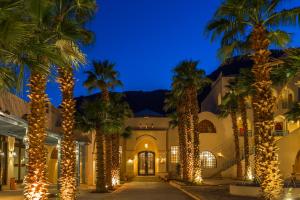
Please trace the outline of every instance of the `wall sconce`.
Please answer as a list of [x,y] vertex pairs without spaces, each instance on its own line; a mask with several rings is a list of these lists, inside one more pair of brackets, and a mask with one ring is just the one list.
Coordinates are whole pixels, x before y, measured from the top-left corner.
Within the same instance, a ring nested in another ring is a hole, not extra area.
[[224,157],[224,155],[220,152],[216,154],[218,155],[216,156],[220,157]]
[[133,162],[133,161],[130,157],[127,162],[130,164],[134,163]]
[[23,141],[23,143],[27,144],[29,141],[29,140],[28,136],[24,136]]
[[147,149],[148,149],[148,145],[147,143],[143,146]]
[[5,153],[1,151],[0,152],[0,157],[4,157],[5,155]]

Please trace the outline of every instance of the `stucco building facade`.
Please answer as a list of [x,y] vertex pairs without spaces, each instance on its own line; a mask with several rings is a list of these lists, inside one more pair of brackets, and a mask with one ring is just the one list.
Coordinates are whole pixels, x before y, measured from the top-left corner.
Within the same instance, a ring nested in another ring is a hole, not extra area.
[[[126,92],[126,98],[135,116],[126,120],[126,125],[132,128],[132,135],[126,139],[121,137],[119,147],[121,170],[121,178],[125,180],[140,176],[167,176],[174,179],[178,176],[180,168],[179,151],[178,130],[169,126],[170,120],[162,109],[166,91],[160,90],[149,92]],[[249,66],[249,62],[238,63],[223,65],[208,76],[212,79],[211,85],[205,89],[199,97],[201,109],[199,115],[201,131],[200,136],[201,164],[202,162],[203,176],[206,178],[219,176],[235,178],[235,171],[234,142],[231,119],[218,117],[218,106],[227,90],[226,86],[229,80],[236,76],[241,68]],[[1,91],[0,100],[0,185],[9,185],[13,177],[17,183],[22,183],[26,170],[26,134],[27,126],[26,117],[29,112],[29,106],[27,102],[9,92]],[[274,134],[279,148],[278,154],[280,162],[280,171],[285,179],[290,178],[293,174],[300,179],[300,121],[287,121],[284,114],[291,108],[294,103],[300,101],[300,78],[298,77],[285,85],[272,88],[276,101]],[[95,145],[95,132],[84,133],[76,131],[77,149],[77,168],[78,184],[95,185],[96,178],[95,171],[96,150]],[[60,142],[62,135],[61,124],[61,117],[58,109],[49,104],[47,114],[47,133],[46,146],[48,150],[48,179],[51,184],[56,184],[59,175],[60,149]],[[250,143],[251,160],[253,160],[254,146],[252,110],[247,108],[249,131],[243,130],[240,116],[238,119],[242,160],[244,156],[243,141],[243,133],[247,131]]]
[[[139,109],[134,109],[135,117],[128,119],[125,125],[133,128],[133,134],[128,138],[121,138],[119,152],[120,150],[121,173],[123,179],[128,179],[138,176],[166,176],[175,178],[178,176],[180,167],[179,152],[178,129],[169,127],[169,120],[163,111],[156,108],[150,109],[149,104]],[[218,117],[218,106],[221,102],[222,97],[226,94],[228,82],[238,74],[240,68],[247,67],[247,61],[246,66],[240,67],[236,67],[236,65],[241,66],[240,63],[221,66],[209,76],[212,80],[212,83],[200,98],[201,111],[199,115],[201,131],[200,136],[200,145],[203,174],[204,178],[215,177],[226,177],[235,178],[236,174],[235,150],[232,123],[230,117],[222,118]],[[279,148],[278,154],[280,162],[280,170],[285,180],[295,175],[300,179],[300,121],[288,121],[284,114],[292,107],[294,103],[300,100],[299,78],[297,77],[287,84],[273,88],[274,95],[276,99],[275,116],[275,126],[273,132]],[[238,116],[239,140],[242,161],[244,158],[244,132],[247,131],[249,139],[250,159],[251,164],[253,165],[254,144],[252,111],[249,106],[247,110],[248,124],[248,130],[243,130],[242,125],[241,116]],[[163,102],[160,98],[160,103],[162,108]],[[250,177],[254,172],[249,172]],[[153,103],[157,104],[157,99]]]

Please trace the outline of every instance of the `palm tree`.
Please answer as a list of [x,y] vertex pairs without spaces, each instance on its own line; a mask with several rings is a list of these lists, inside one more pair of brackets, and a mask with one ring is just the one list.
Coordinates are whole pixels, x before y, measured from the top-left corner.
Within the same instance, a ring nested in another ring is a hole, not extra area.
[[[192,177],[193,182],[197,183],[201,183],[202,181],[199,142],[199,122],[198,115],[199,111],[198,98],[198,91],[203,89],[209,82],[205,75],[205,71],[197,69],[198,62],[194,61],[183,61],[174,69],[175,73],[173,80],[173,85],[175,89],[183,93],[183,97],[187,100],[185,106],[184,114],[187,127],[187,131],[188,158],[187,163],[188,165],[192,163],[193,167],[189,166],[188,169],[193,169],[191,173],[193,172]],[[191,146],[189,150],[189,145]]]
[[[94,90],[95,89],[99,89],[102,93],[102,101],[109,106],[110,102],[109,90],[122,85],[121,81],[118,78],[118,74],[114,69],[115,64],[111,63],[107,60],[103,61],[93,61],[93,69],[85,72],[88,74],[87,80],[84,82],[84,86],[90,91]],[[105,134],[105,150],[106,156],[105,163],[106,181],[108,188],[112,188],[112,140],[111,135],[108,134],[102,133]]]
[[57,67],[59,76],[58,76],[57,81],[60,85],[60,89],[62,93],[61,113],[62,115],[62,126],[64,133],[63,139],[61,143],[61,171],[59,183],[60,183],[60,197],[63,199],[75,199],[76,191],[76,175],[75,177],[76,169],[76,145],[73,132],[75,123],[75,102],[73,93],[75,82],[73,76],[73,67],[78,67],[79,63],[85,64],[85,56],[79,50],[77,43],[86,44],[91,42],[89,34],[91,34],[88,30],[84,29],[84,25],[94,13],[96,5],[95,0],[81,1],[70,1],[56,1],[57,5],[54,13],[51,19],[51,23],[49,24],[57,34],[56,45],[60,50],[62,55],[65,59],[65,67]]
[[111,170],[112,178],[112,186],[117,186],[120,182],[120,168],[119,147],[120,135],[124,132],[125,126],[125,119],[132,116],[132,112],[128,104],[122,100],[120,95],[114,94],[110,105],[109,114],[110,121],[109,126],[110,124],[110,129],[112,140],[112,172]]
[[[74,89],[75,83],[73,75],[73,69],[70,67],[58,67],[59,75],[57,81],[60,85],[60,89],[62,93],[61,111],[62,117],[62,126],[64,133],[63,138],[61,144],[61,171],[59,180],[60,190],[60,195],[61,199],[75,199],[76,193],[76,143],[74,135],[75,122],[76,102],[74,99]],[[67,65],[70,63],[66,63]]]
[[238,106],[240,114],[241,114],[242,124],[244,132],[244,148],[245,162],[245,166],[244,173],[246,178],[251,169],[249,158],[250,156],[250,152],[249,143],[248,132],[247,113],[248,103],[250,99],[250,98],[254,93],[252,87],[253,78],[251,72],[247,69],[241,69],[239,74],[233,82],[236,93],[238,96]]
[[274,125],[273,120],[273,116],[274,100],[271,89],[272,82],[270,78],[270,72],[272,68],[276,63],[270,59],[270,54],[269,47],[272,42],[283,47],[289,41],[290,37],[286,32],[279,30],[274,31],[273,27],[281,25],[293,25],[297,23],[299,19],[300,8],[286,9],[282,10],[280,6],[281,0],[270,1],[260,0],[251,1],[245,0],[225,0],[215,13],[213,18],[209,23],[206,30],[211,33],[213,41],[218,36],[222,36],[220,54],[226,57],[235,54],[242,52],[248,52],[253,53],[251,57],[254,63],[252,70],[255,80],[253,86],[256,91],[253,100],[253,107],[255,120],[256,134],[260,136],[259,152],[256,156],[260,157],[260,163],[259,167],[261,172],[261,186],[264,199],[278,199],[282,191],[282,180],[280,175],[278,159],[276,152],[277,149],[274,138],[272,135],[272,130]]
[[30,93],[28,96],[30,100],[30,114],[28,120],[28,146],[27,153],[28,157],[27,170],[27,174],[24,179],[25,184],[24,193],[25,199],[47,199],[47,175],[46,177],[47,165],[46,161],[47,155],[47,149],[43,146],[46,136],[46,107],[48,100],[45,90],[48,76],[50,72],[50,68],[54,65],[61,65],[63,60],[54,42],[48,39],[56,35],[48,28],[46,20],[48,15],[53,10],[54,6],[53,1],[44,0],[32,1],[9,1],[1,2],[1,17],[0,21],[2,29],[1,28],[0,54],[1,62],[8,66],[17,66],[20,73],[25,69],[30,71],[29,86]]
[[187,139],[186,131],[184,121],[184,102],[183,102],[181,97],[176,95],[179,95],[173,89],[167,96],[165,100],[165,104],[164,109],[167,111],[171,111],[172,113],[168,116],[172,119],[169,123],[170,127],[174,128],[178,126],[179,147],[180,152],[179,156],[180,158],[181,178],[186,181],[188,180],[188,171],[186,163],[187,161],[187,157],[186,153],[187,153],[186,147]]
[[76,114],[76,128],[85,132],[95,131],[95,135],[96,151],[97,151],[96,158],[96,193],[102,193],[107,192],[105,176],[105,167],[104,142],[104,136],[103,132],[104,127],[103,125],[106,117],[104,113],[107,111],[107,107],[100,98],[96,98],[92,101],[85,101],[80,105],[78,107]]
[[222,99],[222,102],[220,106],[220,117],[224,118],[230,115],[232,123],[233,134],[234,138],[235,150],[235,156],[237,167],[237,177],[240,178],[243,176],[242,173],[242,167],[240,151],[238,128],[237,123],[238,101],[238,95],[236,91],[236,82],[231,81],[228,86],[227,86],[229,90],[224,96]]

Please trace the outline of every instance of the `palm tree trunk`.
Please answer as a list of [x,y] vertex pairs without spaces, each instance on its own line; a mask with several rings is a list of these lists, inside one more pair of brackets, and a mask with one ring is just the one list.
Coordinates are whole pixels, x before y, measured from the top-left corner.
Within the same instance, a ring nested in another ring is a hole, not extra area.
[[191,182],[193,181],[194,169],[194,161],[193,163],[194,157],[193,138],[194,132],[194,128],[193,117],[191,112],[191,108],[192,104],[190,97],[190,91],[186,91],[185,97],[186,101],[185,100],[186,103],[184,107],[184,123],[186,127],[186,132],[187,140],[186,144],[187,150],[186,162],[187,172],[187,179],[190,183]]
[[37,72],[32,72],[29,85],[30,90],[30,94],[28,96],[30,100],[30,114],[28,120],[28,147],[27,151],[28,157],[27,174],[25,178],[25,182],[24,195],[26,200],[38,199],[41,200],[47,200],[48,187],[46,174],[47,172],[47,151],[44,144],[46,137],[46,105],[48,102],[48,98],[45,92],[47,80],[47,76],[41,74]]
[[112,137],[112,186],[116,186],[116,185],[120,184],[120,169],[119,147],[120,135],[118,134],[113,134]]
[[247,115],[247,111],[245,102],[245,98],[241,97],[240,96],[239,100],[241,115],[243,127],[244,133],[244,145],[245,163],[245,167],[244,172],[246,178],[247,174],[250,169],[249,156],[249,143],[248,132]]
[[254,64],[252,71],[256,80],[253,85],[256,90],[254,97],[255,100],[253,109],[257,118],[255,125],[257,128],[261,141],[259,144],[259,149],[260,153],[258,154],[260,163],[259,167],[261,172],[261,186],[263,193],[264,199],[269,200],[279,199],[282,190],[283,182],[280,173],[277,152],[278,148],[276,146],[275,140],[272,132],[274,125],[273,116],[275,101],[271,90],[272,82],[270,78],[270,72],[272,68],[270,61],[271,52],[268,50],[270,42],[267,37],[267,31],[262,25],[255,26],[251,36],[251,44],[254,54],[252,57]]
[[199,128],[199,119],[198,114],[199,112],[198,97],[196,88],[192,88],[191,94],[191,98],[192,102],[191,105],[191,109],[193,117],[194,135],[194,164],[193,162],[194,168],[194,182],[198,184],[203,182],[201,171],[200,151],[200,137],[199,139],[200,133]]
[[260,161],[258,160],[262,157],[260,156],[259,155],[260,151],[259,150],[260,137],[258,133],[258,127],[256,126],[255,125],[257,121],[257,118],[256,113],[253,108],[254,108],[254,101],[256,100],[252,100],[253,119],[254,129],[254,143],[255,147],[254,162],[254,173],[255,181],[257,182],[259,181],[261,177],[261,173],[259,165],[260,165]]
[[75,174],[76,168],[76,152],[75,154],[76,147],[75,140],[73,132],[74,128],[75,120],[74,116],[75,112],[75,105],[76,103],[73,97],[74,85],[74,81],[72,68],[62,68],[58,68],[59,75],[58,82],[60,85],[60,89],[62,93],[61,113],[63,118],[62,123],[62,127],[64,132],[63,139],[61,145],[61,176],[59,181],[60,185],[60,196],[62,200],[68,200],[76,198],[76,178]]
[[186,154],[187,150],[186,149],[186,140],[187,140],[184,122],[184,118],[183,114],[179,111],[177,111],[178,113],[178,129],[179,141],[180,159],[181,176],[183,179],[184,180],[188,180],[187,168],[186,163],[187,162],[186,159],[187,158]]
[[[112,189],[112,139],[111,135],[106,134],[105,137],[105,157],[106,179],[106,184],[109,189]],[[109,91],[107,87],[105,87],[101,89],[102,91],[102,99],[104,103],[109,104],[110,100]]]
[[96,171],[97,175],[96,182],[96,192],[101,193],[107,192],[106,186],[105,173],[105,164],[104,147],[104,143],[105,139],[100,127],[97,127],[96,132],[96,136],[95,141],[96,139],[97,156],[96,163]]
[[105,152],[106,158],[105,156],[106,172],[106,184],[108,188],[108,189],[112,189],[112,136],[108,134],[105,137]]
[[241,178],[242,176],[242,167],[240,153],[240,148],[239,143],[238,132],[237,119],[236,112],[232,111],[231,110],[230,114],[232,122],[232,126],[234,138],[235,148],[235,156],[237,167],[237,178]]

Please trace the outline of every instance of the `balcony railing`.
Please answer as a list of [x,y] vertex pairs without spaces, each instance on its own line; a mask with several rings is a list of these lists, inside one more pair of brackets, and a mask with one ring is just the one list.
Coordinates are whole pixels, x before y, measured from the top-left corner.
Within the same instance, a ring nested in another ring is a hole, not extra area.
[[[274,131],[273,132],[273,136],[284,136],[288,135],[289,132],[285,130],[276,130]],[[248,137],[252,137],[253,135],[253,134],[252,130],[249,130],[247,131]],[[239,130],[239,136],[242,137],[244,136],[244,132],[243,130]]]

